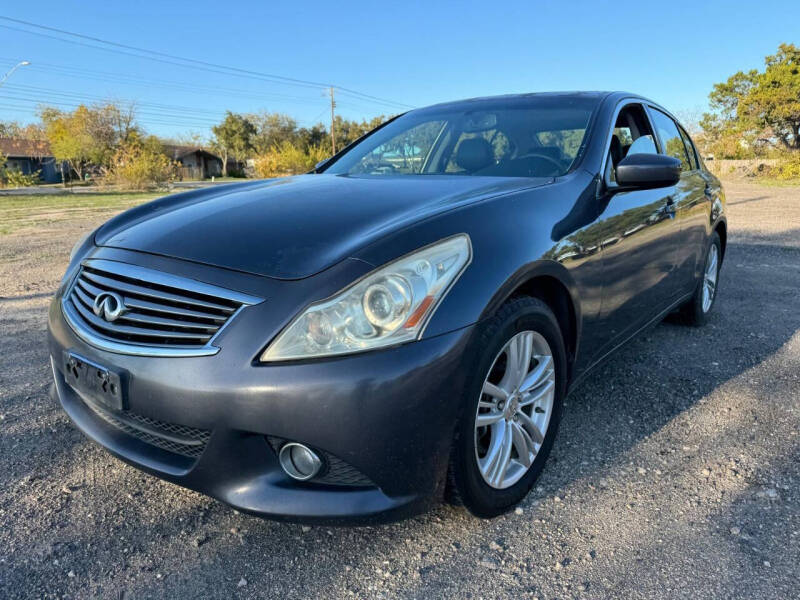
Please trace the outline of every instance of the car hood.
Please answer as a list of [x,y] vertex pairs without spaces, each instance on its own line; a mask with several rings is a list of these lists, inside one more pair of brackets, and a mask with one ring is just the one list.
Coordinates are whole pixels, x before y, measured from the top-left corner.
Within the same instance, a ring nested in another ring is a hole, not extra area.
[[436,213],[491,196],[544,184],[551,179],[492,178],[465,176],[351,176],[318,174],[208,188],[166,197],[133,209],[111,220],[97,232],[95,240],[98,245],[157,254],[282,279],[299,279],[313,275],[349,256],[356,250],[391,231]]

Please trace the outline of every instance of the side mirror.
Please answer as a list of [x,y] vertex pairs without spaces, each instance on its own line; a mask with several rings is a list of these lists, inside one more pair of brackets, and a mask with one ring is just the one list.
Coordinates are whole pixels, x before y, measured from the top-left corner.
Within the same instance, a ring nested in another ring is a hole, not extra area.
[[619,188],[628,189],[649,189],[673,186],[679,182],[681,171],[681,161],[675,157],[659,154],[632,154],[621,160],[616,167],[616,182]]
[[313,171],[316,171],[321,167],[327,162],[329,161],[331,157],[328,157],[324,159],[315,164]]

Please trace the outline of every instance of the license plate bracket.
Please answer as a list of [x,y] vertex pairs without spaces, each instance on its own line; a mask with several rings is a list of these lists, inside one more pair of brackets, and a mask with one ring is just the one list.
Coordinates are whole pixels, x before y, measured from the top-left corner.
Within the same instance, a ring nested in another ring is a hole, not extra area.
[[122,374],[67,350],[64,354],[64,371],[66,382],[85,399],[115,410],[123,410],[127,408],[123,385],[123,378]]

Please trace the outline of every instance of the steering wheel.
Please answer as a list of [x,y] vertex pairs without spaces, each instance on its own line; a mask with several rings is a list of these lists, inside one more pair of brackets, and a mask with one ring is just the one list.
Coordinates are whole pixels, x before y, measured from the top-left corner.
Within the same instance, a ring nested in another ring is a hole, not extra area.
[[564,169],[563,165],[556,160],[551,157],[544,154],[541,154],[533,152],[535,153],[530,153],[517,157],[516,161],[517,160],[527,158],[537,158],[542,159],[551,163],[559,172]]
[[395,166],[388,162],[380,161],[375,162],[366,164],[365,166],[368,172],[374,173],[380,171],[387,171],[390,173],[395,173],[397,169]]

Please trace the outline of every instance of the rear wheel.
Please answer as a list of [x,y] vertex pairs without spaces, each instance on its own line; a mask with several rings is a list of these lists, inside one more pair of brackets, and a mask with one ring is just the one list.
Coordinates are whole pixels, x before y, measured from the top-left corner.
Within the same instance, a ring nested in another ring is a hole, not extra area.
[[713,232],[707,252],[702,275],[698,283],[693,297],[682,307],[681,312],[684,321],[688,324],[695,326],[701,326],[705,324],[716,299],[721,261],[721,242],[717,232]]
[[489,518],[509,510],[526,496],[541,472],[551,449],[560,418],[566,383],[566,364],[564,344],[557,321],[549,307],[538,299],[524,298],[508,302],[485,326],[477,347],[481,349],[481,358],[472,378],[461,419],[458,425],[451,458],[449,485],[451,498],[464,505],[476,516]]

